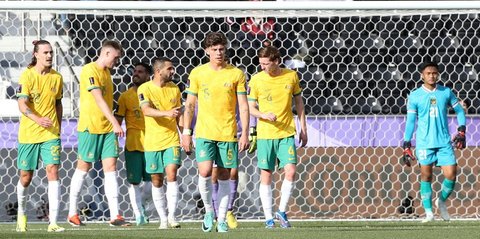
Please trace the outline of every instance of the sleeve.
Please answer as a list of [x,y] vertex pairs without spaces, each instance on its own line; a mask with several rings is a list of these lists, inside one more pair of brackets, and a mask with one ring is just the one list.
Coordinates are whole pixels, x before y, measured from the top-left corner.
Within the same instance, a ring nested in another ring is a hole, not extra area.
[[300,86],[300,81],[298,75],[299,74],[295,72],[294,74],[293,91],[293,96],[296,96],[301,94],[302,90],[302,88]]
[[126,105],[124,94],[121,94],[118,100],[118,104],[117,109],[115,112],[115,115],[119,116],[124,117],[126,112]]
[[198,84],[197,73],[197,69],[193,69],[191,72],[187,81],[187,86],[186,90],[185,90],[187,94],[189,94],[197,96],[198,94]]
[[138,88],[137,92],[139,100],[139,104],[141,108],[144,104],[150,104],[150,100],[146,90],[145,89],[144,85],[143,85]]
[[17,98],[29,98],[30,92],[30,81],[28,80],[28,76],[27,72],[25,72],[20,76],[19,83],[19,84],[17,92]]
[[247,94],[246,89],[246,83],[245,74],[242,72],[240,72],[236,88],[236,91],[237,95],[243,95]]
[[413,134],[415,126],[415,122],[417,114],[417,106],[414,101],[412,95],[409,95],[409,96],[407,100],[407,112],[406,123],[405,128],[404,141],[411,141]]
[[94,74],[93,70],[88,65],[83,68],[80,81],[81,80],[87,87],[85,88],[89,91],[93,90],[94,89],[99,89],[101,88],[100,81],[97,74]]
[[457,122],[459,126],[463,125],[464,127],[466,124],[466,116],[465,112],[458,99],[453,93],[450,89],[450,91],[449,102],[452,107],[456,113],[457,117]]
[[255,85],[255,80],[256,79],[252,78],[249,83],[247,87],[247,97],[248,101],[257,101],[258,97],[258,96]]
[[61,100],[63,97],[63,78],[60,74],[59,87],[59,88],[56,95],[56,100]]

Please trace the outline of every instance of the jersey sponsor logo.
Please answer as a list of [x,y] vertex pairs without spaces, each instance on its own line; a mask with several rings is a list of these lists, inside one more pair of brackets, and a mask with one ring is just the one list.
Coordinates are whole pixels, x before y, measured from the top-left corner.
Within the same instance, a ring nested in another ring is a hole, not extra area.
[[96,84],[95,83],[94,77],[90,77],[89,80],[90,84],[92,85]]
[[145,99],[143,93],[142,93],[140,94],[139,95],[139,99],[140,101],[144,101]]

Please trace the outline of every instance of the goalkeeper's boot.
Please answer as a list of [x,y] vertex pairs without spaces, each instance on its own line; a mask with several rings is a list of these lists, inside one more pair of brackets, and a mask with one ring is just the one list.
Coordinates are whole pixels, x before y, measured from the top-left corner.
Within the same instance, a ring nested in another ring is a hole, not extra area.
[[136,225],[139,226],[145,225],[149,222],[147,222],[144,215],[139,215],[141,216],[137,216],[136,219]]
[[290,228],[291,226],[288,220],[287,216],[285,212],[277,211],[275,215],[276,217],[280,222],[280,226],[283,228]]
[[27,230],[27,217],[28,216],[24,215],[19,216],[21,215],[17,216],[17,222],[16,231],[19,232],[26,232]]
[[238,222],[235,216],[234,216],[232,211],[227,211],[226,218],[227,223],[229,228],[232,229],[236,229],[238,226]]
[[224,221],[220,221],[222,222],[218,222],[217,227],[217,232],[224,233],[228,232],[228,226],[226,222]]
[[445,201],[443,201],[438,198],[437,199],[435,203],[435,204],[438,208],[439,209],[441,218],[445,221],[449,221],[450,219],[450,218],[447,207],[446,206]]
[[61,232],[65,231],[65,228],[59,226],[55,223],[51,223],[53,224],[49,224],[48,227],[47,232]]
[[214,226],[214,213],[213,211],[211,212],[206,212],[204,216],[204,219],[202,225],[202,230],[205,232],[211,232]]
[[426,217],[420,222],[425,223],[433,222],[434,221],[434,217],[433,213],[426,213]]
[[69,225],[70,223],[73,227],[77,227],[86,226],[80,219],[79,215],[77,214],[74,215],[68,218],[68,219]]
[[266,221],[265,224],[265,228],[270,229],[276,228],[275,227],[275,223],[273,219],[270,219]]

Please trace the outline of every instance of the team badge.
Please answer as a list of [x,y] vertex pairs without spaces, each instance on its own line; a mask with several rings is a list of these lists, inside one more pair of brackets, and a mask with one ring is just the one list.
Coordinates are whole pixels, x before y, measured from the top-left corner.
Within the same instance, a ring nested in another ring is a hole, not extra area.
[[89,80],[90,84],[92,85],[96,84],[95,83],[94,77],[90,77]]
[[436,98],[431,98],[430,101],[431,106],[432,105],[436,105]]

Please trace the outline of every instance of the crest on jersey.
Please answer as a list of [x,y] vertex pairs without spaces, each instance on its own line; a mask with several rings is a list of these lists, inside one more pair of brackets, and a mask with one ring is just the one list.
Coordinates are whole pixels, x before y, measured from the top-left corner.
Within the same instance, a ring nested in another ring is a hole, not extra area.
[[436,103],[436,98],[431,98],[430,101],[431,106],[432,105],[436,105],[437,101]]
[[90,77],[89,80],[90,84],[92,85],[96,84],[95,83],[94,77]]

